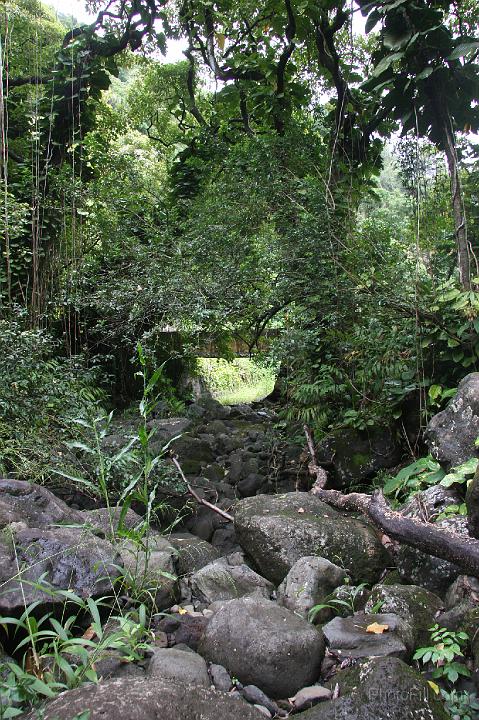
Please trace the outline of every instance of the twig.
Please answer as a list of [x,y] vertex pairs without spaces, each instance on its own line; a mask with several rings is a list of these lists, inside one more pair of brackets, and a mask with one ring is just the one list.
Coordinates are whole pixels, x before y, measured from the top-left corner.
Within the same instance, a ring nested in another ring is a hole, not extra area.
[[177,458],[173,456],[172,460],[175,466],[179,472],[181,476],[187,487],[188,491],[197,502],[201,505],[207,507],[226,519],[231,522],[235,519],[231,515],[219,508],[215,505],[200,497],[188,482],[180,465]]

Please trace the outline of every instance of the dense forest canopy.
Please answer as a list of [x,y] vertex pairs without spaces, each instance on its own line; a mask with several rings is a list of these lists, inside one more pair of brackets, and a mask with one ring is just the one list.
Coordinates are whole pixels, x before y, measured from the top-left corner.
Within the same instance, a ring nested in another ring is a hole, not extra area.
[[[442,696],[451,718],[474,718],[479,703],[461,679],[479,675],[478,614],[479,592],[479,87],[479,3],[468,0],[86,0],[90,22],[80,23],[41,0],[2,0],[0,10],[0,589],[0,720],[12,718],[63,691],[101,680],[94,653],[112,649],[144,677],[153,639],[164,651],[191,619],[195,630],[184,635],[196,651],[217,599],[190,576],[217,561],[214,574],[254,585],[254,622],[264,600],[275,614],[295,610],[293,639],[311,636],[311,624],[355,615],[357,600],[377,620],[366,626],[367,644],[389,640],[411,617],[390,626],[389,592],[420,615],[421,629],[402,633],[400,657],[429,673],[426,680],[406,666],[399,669],[423,684],[401,695],[407,716],[426,717],[406,709],[413,695],[436,706]],[[300,670],[318,656],[314,672],[293,686],[282,640],[283,618],[271,653],[253,657],[253,676],[237,680],[232,661],[225,683],[250,712],[254,697],[277,718],[299,710],[295,692],[345,667],[341,653],[324,670],[324,643],[314,630],[311,654],[299,647]],[[314,555],[306,570],[337,574],[324,596],[295,612],[306,583],[298,583],[291,607],[284,599],[291,566]],[[279,653],[270,684],[249,685]],[[342,701],[334,685],[312,700]],[[172,42],[184,49],[179,62],[165,62]],[[159,533],[187,530],[173,548]],[[110,568],[105,590],[97,588],[98,567]],[[188,542],[205,563],[180,555]],[[113,636],[101,624],[115,610]],[[81,558],[68,576],[72,546]],[[101,545],[109,559],[92,566]],[[195,717],[205,716],[194,688]],[[95,589],[81,586],[84,567]],[[427,717],[444,718],[442,703]],[[411,571],[401,566],[401,553],[409,556]],[[151,556],[160,568],[151,581]],[[279,666],[288,668],[279,690]],[[211,685],[203,658],[205,689]],[[4,660],[6,642],[15,657]]]
[[[3,6],[2,43],[2,304],[5,321],[45,330],[61,340],[67,356],[121,375],[138,339],[160,354],[164,327],[178,328],[191,357],[201,335],[242,338],[253,352],[266,329],[276,330],[270,355],[287,373],[292,411],[325,429],[346,410],[367,417],[400,412],[401,403],[414,389],[425,398],[429,386],[452,387],[465,368],[476,368],[477,172],[475,133],[479,128],[477,10],[474,3],[386,2],[349,7],[346,3],[165,3],[150,1],[90,3],[97,17],[93,24],[70,28],[67,19],[34,0],[10,1]],[[185,42],[184,60],[170,66],[160,60],[170,38]],[[366,34],[354,34],[354,14],[366,18]]]
[[[230,338],[240,340],[255,354],[269,331],[267,358],[285,379],[289,414],[314,425],[320,434],[338,422],[364,427],[400,418],[406,404],[419,403],[423,423],[467,369],[476,369],[479,355],[477,281],[477,131],[479,127],[476,5],[398,1],[356,6],[330,2],[201,3],[117,2],[89,4],[98,17],[93,23],[72,28],[67,19],[36,0],[10,0],[2,7],[2,314],[7,348],[12,333],[20,355],[29,354],[28,342],[40,339],[53,365],[67,363],[78,382],[95,383],[124,402],[135,392],[131,357],[139,340],[151,357],[191,367],[204,338],[212,338],[226,352]],[[170,39],[183,39],[185,59],[171,66],[160,59]],[[365,17],[366,34],[355,34],[354,14]],[[17,414],[15,391],[4,412]],[[5,373],[16,374],[5,353]],[[30,378],[24,377],[24,396],[31,392]]]

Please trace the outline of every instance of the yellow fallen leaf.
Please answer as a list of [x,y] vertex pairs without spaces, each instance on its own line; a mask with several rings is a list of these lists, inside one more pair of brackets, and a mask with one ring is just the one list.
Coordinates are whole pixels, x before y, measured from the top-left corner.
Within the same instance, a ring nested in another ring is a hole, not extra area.
[[178,612],[179,615],[183,615],[188,613],[189,612],[185,609],[181,607],[179,607]]
[[366,633],[382,634],[387,631],[389,630],[389,625],[385,624],[382,624],[375,622],[366,627]]
[[440,692],[439,686],[437,684],[430,680],[427,681],[427,682],[435,693],[435,694],[439,694]]

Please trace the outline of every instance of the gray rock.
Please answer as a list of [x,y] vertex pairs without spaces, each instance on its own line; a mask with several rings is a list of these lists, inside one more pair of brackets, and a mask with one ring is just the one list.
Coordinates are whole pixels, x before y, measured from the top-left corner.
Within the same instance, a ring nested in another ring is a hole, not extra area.
[[334,685],[338,684],[340,698],[319,704],[301,714],[301,720],[448,720],[449,717],[438,697],[422,675],[416,672],[399,659],[392,657],[379,657],[362,662],[355,666],[336,675],[332,681]]
[[317,704],[318,702],[331,699],[332,693],[330,689],[319,685],[315,685],[303,688],[291,699],[290,699],[294,706],[294,709],[300,711],[311,707]]
[[473,605],[466,600],[464,600],[448,610],[445,611],[438,615],[436,619],[437,624],[441,627],[444,627],[455,632],[462,625],[469,613]]
[[107,595],[112,594],[113,584],[122,573],[120,556],[109,542],[97,537],[89,531],[81,528],[57,527],[49,529],[26,528],[13,533],[5,531],[0,537],[0,585],[2,589],[0,596],[0,612],[9,614],[36,601],[43,603],[64,603],[64,597],[53,595],[33,585],[41,582],[52,591],[70,589],[81,597]]
[[177,648],[165,649],[164,648],[155,649],[149,663],[147,671],[147,677],[162,680],[176,680],[189,685],[194,685],[209,688],[211,684],[205,660],[195,652],[189,651],[184,651]]
[[[70,720],[81,713],[89,712],[89,720],[176,720],[191,720],[196,717],[205,720],[264,720],[263,714],[241,699],[236,699],[227,694],[218,692],[198,686],[188,686],[176,680],[170,681],[155,679],[118,679],[108,680],[97,685],[88,684],[76,689],[65,692],[46,704],[42,716],[43,720]],[[26,720],[36,720],[38,711],[34,710],[26,716]]]
[[378,584],[374,587],[365,608],[366,613],[370,613],[374,607],[380,604],[379,612],[396,614],[401,618],[411,627],[413,634],[413,642],[415,647],[427,645],[430,639],[429,628],[434,624],[437,613],[441,610],[443,603],[439,597],[424,588],[413,585],[401,585],[397,584],[389,585]]
[[[437,594],[442,595],[461,572],[460,568],[451,562],[426,554],[421,551],[406,545],[401,545],[395,557],[396,563],[401,579],[409,583],[420,585]],[[435,526],[445,528],[468,537],[467,521],[464,516],[455,516],[438,521]]]
[[248,475],[237,483],[237,490],[240,497],[247,497],[254,496],[261,488],[265,484],[265,480],[264,476],[253,472]]
[[154,441],[164,446],[176,437],[183,434],[191,427],[192,423],[190,418],[179,417],[175,418],[171,417],[172,418],[156,419],[152,420],[150,429],[154,430]]
[[125,540],[118,546],[123,564],[127,573],[128,582],[134,585],[140,585],[154,597],[156,609],[161,610],[168,608],[178,600],[179,596],[178,580],[175,574],[174,557],[174,550],[166,539],[159,535],[150,537],[150,544],[147,550],[130,540]]
[[268,718],[272,718],[273,717],[270,711],[265,707],[262,705],[256,704],[252,706],[260,711],[262,715]]
[[230,465],[228,473],[228,482],[235,485],[241,479],[243,471],[243,454],[239,450],[230,456]]
[[445,596],[445,599],[444,603],[447,610],[451,609],[465,601],[470,603],[471,607],[479,604],[479,579],[474,577],[464,575],[460,575],[449,588]]
[[208,442],[189,435],[184,435],[172,443],[171,447],[174,452],[179,458],[184,472],[188,475],[198,474],[202,466],[214,461],[214,453],[211,444]]
[[273,716],[282,714],[279,708],[261,689],[254,685],[245,685],[240,691],[241,695],[249,702],[255,706],[259,705],[268,709],[268,710]]
[[[92,527],[92,529],[103,532],[105,536],[110,537],[118,531],[120,518],[122,511],[122,507],[114,507],[110,509],[106,508],[99,508],[87,511],[83,511],[83,522]],[[128,509],[123,519],[122,524],[123,528],[127,530],[133,530],[144,525],[144,518],[131,509]]]
[[227,692],[231,689],[232,685],[231,677],[225,668],[221,665],[216,664],[212,663],[209,668],[209,671],[212,682],[217,690]]
[[221,482],[224,480],[225,474],[224,468],[218,463],[212,463],[204,468],[202,472],[202,476],[214,482]]
[[196,571],[207,565],[220,557],[220,553],[209,543],[190,533],[174,533],[169,538],[169,543],[177,550],[176,561],[176,565],[178,570],[178,574],[182,575]]
[[416,518],[426,522],[432,522],[448,506],[463,503],[462,497],[459,491],[453,487],[447,488],[440,485],[435,485],[416,493],[400,510],[401,514],[407,517]]
[[[357,586],[346,584],[338,586],[332,593],[331,600],[334,607],[334,613],[339,616],[346,617],[364,609],[371,593],[363,584]],[[336,605],[333,600],[338,600],[341,602]]]
[[445,410],[433,416],[426,429],[425,438],[432,456],[448,469],[464,462],[473,457],[478,457],[478,450],[475,446],[475,441],[479,435],[479,373],[470,373],[459,383],[457,393]]
[[98,678],[102,680],[113,678],[135,677],[144,678],[145,673],[142,667],[130,661],[126,660],[124,656],[119,652],[115,650],[108,650],[99,657],[95,657],[94,665]]
[[216,550],[222,555],[226,555],[241,549],[233,523],[227,523],[223,526],[215,530],[211,540],[211,543]]
[[469,531],[472,537],[479,539],[479,470],[477,470],[474,477],[467,490],[466,497],[466,502],[468,521],[468,525]]
[[330,478],[336,488],[343,489],[364,483],[374,476],[379,470],[392,467],[398,463],[401,457],[401,450],[394,433],[386,428],[376,429],[369,432],[360,431],[350,428],[337,430],[331,435],[320,442],[317,451],[318,463],[330,469]]
[[271,583],[244,564],[238,565],[230,565],[226,559],[220,559],[202,568],[191,576],[190,582],[193,594],[199,601],[209,604],[217,600],[229,600],[252,594],[258,594],[268,599],[275,587]]
[[[336,617],[322,628],[329,650],[342,659],[350,658],[354,659],[367,657],[390,656],[407,659],[410,655],[414,647],[413,636],[410,627],[397,615],[391,613],[381,614],[372,614],[356,613],[355,615],[345,618]],[[375,623],[388,626],[388,630],[380,634],[367,631],[367,627]]]
[[222,404],[210,395],[205,394],[198,400],[197,405],[203,408],[205,411],[204,417],[208,419],[224,419],[229,417],[232,413],[231,408]]
[[261,495],[239,501],[235,507],[235,528],[241,546],[252,559],[263,575],[273,582],[279,584],[291,568],[302,557],[316,554],[344,567],[354,581],[375,583],[390,560],[375,531],[365,522],[337,512],[311,494],[298,492],[281,495]]
[[44,528],[52,524],[69,523],[83,524],[83,514],[79,511],[70,509],[65,503],[44,487],[23,481],[7,479],[0,479],[0,530],[12,523],[24,523],[27,527],[38,528]]
[[324,558],[313,556],[305,556],[297,561],[292,567],[278,589],[278,603],[306,618],[312,607],[320,603],[336,588],[344,582],[346,578],[345,571]]
[[322,634],[312,626],[289,611],[270,601],[257,597],[247,597],[226,602],[214,614],[199,645],[199,652],[212,662],[223,665],[244,684],[256,685],[272,698],[286,697],[317,680],[324,653],[324,640]]
[[[185,526],[188,531],[199,538],[208,542],[212,539],[214,533],[224,522],[216,512],[204,506],[198,506],[194,515],[187,519]],[[225,509],[230,510],[231,502],[219,501],[217,505]]]

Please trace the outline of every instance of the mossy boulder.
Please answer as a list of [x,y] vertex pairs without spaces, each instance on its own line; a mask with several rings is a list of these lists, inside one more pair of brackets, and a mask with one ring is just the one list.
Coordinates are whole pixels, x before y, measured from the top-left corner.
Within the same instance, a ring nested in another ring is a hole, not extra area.
[[311,494],[299,492],[273,496],[261,495],[245,499],[235,504],[235,528],[240,544],[264,577],[277,584],[281,582],[294,564],[302,557],[315,555],[324,558],[345,569],[354,582],[375,583],[390,560],[374,529],[364,521],[339,513]]
[[466,502],[468,518],[468,525],[470,534],[474,537],[479,539],[479,470],[478,468],[471,483],[468,488],[466,496]]
[[363,484],[372,478],[379,470],[393,467],[400,461],[401,453],[395,434],[387,428],[374,429],[368,432],[350,428],[337,431],[324,439],[319,445],[317,452],[318,462],[329,469],[333,483],[339,490]]
[[399,616],[410,626],[413,636],[414,647],[429,645],[429,629],[434,623],[437,612],[441,610],[443,603],[438,596],[420,586],[395,584],[391,585],[378,584],[372,590],[371,596],[366,605],[366,612],[370,612],[380,604],[380,613],[393,613]]
[[394,657],[380,657],[367,660],[337,674],[331,682],[333,686],[338,686],[339,695],[337,699],[324,702],[301,714],[301,720],[367,720],[448,720],[449,716],[446,712],[442,703],[426,680],[401,660]]
[[285,698],[318,680],[325,650],[324,635],[312,625],[288,610],[267,599],[255,596],[220,603],[208,625],[198,647],[198,652],[210,661],[223,666],[245,685],[255,685],[272,698]]
[[174,533],[168,538],[171,545],[176,551],[175,563],[180,576],[197,571],[220,557],[220,553],[208,542],[190,533]]
[[[87,717],[91,720],[116,720],[120,717],[124,720],[191,720],[196,717],[205,720],[264,720],[264,715],[239,697],[190,684],[187,685],[179,681],[154,677],[145,679],[134,679],[126,678],[107,680],[96,685],[91,683],[63,693],[45,705],[41,717],[45,720],[71,720],[76,717]],[[37,720],[39,711],[33,710],[29,715],[25,716],[26,720]]]
[[479,690],[479,607],[475,607],[469,609],[464,615],[459,629],[462,631],[467,633],[469,637],[471,655],[472,657],[474,678],[476,686]]
[[[461,573],[460,567],[446,560],[425,553],[420,550],[404,544],[400,546],[395,558],[397,567],[402,581],[413,584],[420,585],[442,596]],[[467,519],[463,516],[452,516],[439,521],[436,526],[470,538],[467,527]]]

